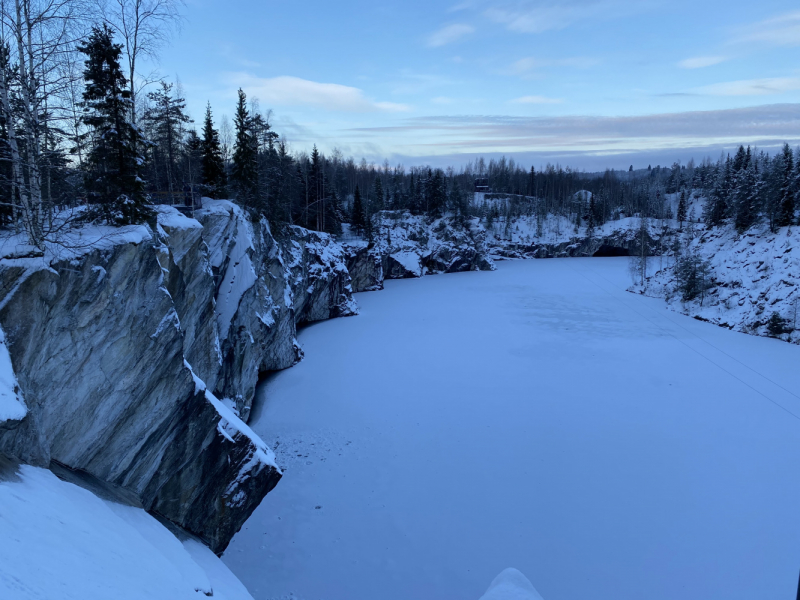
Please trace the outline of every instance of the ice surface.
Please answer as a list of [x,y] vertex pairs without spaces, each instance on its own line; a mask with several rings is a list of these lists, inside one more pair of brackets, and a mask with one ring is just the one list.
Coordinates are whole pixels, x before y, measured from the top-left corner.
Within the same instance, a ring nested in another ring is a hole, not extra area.
[[22,465],[15,471],[0,464],[0,533],[0,597],[5,600],[200,600],[213,593],[214,600],[252,600],[250,596],[208,548],[204,552],[189,541],[182,544],[162,525],[143,510],[102,500],[88,491],[59,479],[48,470]]
[[269,379],[259,393],[250,425],[259,435],[277,442],[276,455],[286,474],[237,535],[222,558],[258,600],[285,598],[339,600],[479,599],[496,575],[511,564],[523,572],[545,599],[654,600],[794,598],[800,561],[800,476],[800,422],[781,407],[800,415],[800,347],[727,330],[668,311],[661,300],[629,294],[628,259],[572,259],[504,262],[496,272],[474,272],[387,282],[385,292],[359,294],[360,317],[322,322],[299,332],[306,358],[302,363]]

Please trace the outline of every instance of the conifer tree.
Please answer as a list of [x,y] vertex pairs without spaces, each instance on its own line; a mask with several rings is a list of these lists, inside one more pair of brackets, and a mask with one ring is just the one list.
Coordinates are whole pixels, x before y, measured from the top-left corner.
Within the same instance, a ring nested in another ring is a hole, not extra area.
[[130,92],[120,66],[121,45],[114,43],[111,31],[105,24],[102,28],[94,27],[86,43],[79,46],[78,50],[86,55],[84,74],[86,85],[83,95],[83,122],[91,129],[93,145],[84,164],[86,171],[86,186],[92,197],[100,202],[102,216],[109,222],[119,224],[142,223],[154,214],[147,204],[144,193],[144,183],[139,176],[139,167],[143,160],[137,149],[147,143],[140,130],[129,122],[131,106]]
[[359,187],[356,183],[352,209],[351,222],[357,233],[360,234],[365,230],[365,221],[364,208]]
[[594,237],[596,217],[595,218],[596,207],[595,198],[593,193],[590,198],[587,219],[587,237],[590,238]]
[[793,154],[788,144],[785,144],[781,156],[783,163],[782,183],[780,191],[780,199],[778,213],[776,223],[778,227],[790,225],[794,223],[795,202]]
[[226,175],[218,131],[214,127],[210,102],[207,105],[204,121],[201,148],[202,179],[204,185],[208,186],[211,196],[217,199],[225,195]]
[[164,180],[158,182],[160,188],[173,194],[181,189],[181,175],[178,170],[178,156],[182,138],[183,125],[192,122],[191,118],[185,113],[186,104],[184,99],[173,94],[173,84],[161,80],[159,89],[147,94],[151,104],[145,114],[145,119],[152,129],[152,140],[155,145],[155,157],[163,166]]
[[238,100],[234,118],[235,132],[235,144],[232,162],[231,178],[233,183],[237,201],[245,207],[251,210],[255,208],[256,195],[258,186],[257,177],[257,144],[252,131],[252,120],[247,107],[245,94],[241,88],[238,91]]
[[755,170],[754,161],[752,160],[750,147],[740,160],[741,148],[734,160],[734,167],[736,171],[734,196],[735,220],[736,231],[743,232],[750,228],[755,221],[756,215],[754,204],[754,196],[756,192]]
[[384,209],[384,193],[382,183],[380,176],[375,178],[374,185],[374,209],[376,212]]
[[681,191],[677,211],[677,219],[679,222],[679,229],[681,232],[683,228],[683,224],[687,217],[687,209],[686,196],[685,191]]

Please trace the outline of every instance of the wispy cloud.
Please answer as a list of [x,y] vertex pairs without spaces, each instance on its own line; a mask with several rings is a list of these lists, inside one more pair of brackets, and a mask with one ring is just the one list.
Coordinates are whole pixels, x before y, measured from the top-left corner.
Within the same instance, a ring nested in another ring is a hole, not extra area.
[[783,77],[779,78],[771,78],[744,80],[717,83],[697,88],[696,92],[703,94],[717,96],[752,96],[773,95],[780,94],[791,91],[800,90],[800,77]]
[[770,45],[783,46],[800,46],[800,10],[798,10],[770,18],[742,28],[734,39],[733,42],[762,42]]
[[565,0],[556,2],[551,0],[518,0],[510,1],[491,2],[484,12],[489,19],[504,25],[510,30],[525,33],[541,33],[551,30],[560,30],[580,21],[601,18],[613,18],[630,15],[648,9],[653,2],[649,0],[640,0],[635,2],[616,0]]
[[247,73],[238,72],[225,74],[226,82],[244,89],[250,97],[258,98],[263,104],[281,106],[311,106],[333,111],[364,113],[369,112],[396,112],[408,110],[408,105],[386,102],[375,101],[366,97],[361,89],[334,83],[322,83],[290,76],[282,76],[270,78],[260,78]]
[[728,58],[724,56],[702,56],[698,57],[694,57],[685,59],[678,63],[678,67],[685,69],[695,69],[704,68],[716,65],[728,60]]
[[475,28],[467,24],[452,24],[444,27],[429,35],[427,42],[428,47],[440,47],[454,42],[474,32]]
[[561,99],[553,98],[537,95],[530,95],[517,98],[510,101],[511,103],[520,104],[558,104],[564,101]]
[[350,136],[362,135],[368,138],[393,139],[393,147],[406,149],[408,154],[425,155],[435,153],[536,151],[541,152],[577,152],[609,155],[630,152],[744,143],[756,143],[767,146],[800,139],[800,104],[780,104],[726,110],[670,113],[625,117],[562,116],[558,117],[464,116],[426,117],[406,119],[396,126],[350,129]]
[[600,64],[600,59],[593,57],[572,57],[557,59],[544,59],[533,57],[527,57],[518,60],[511,64],[506,72],[510,74],[519,75],[524,75],[539,69],[554,67],[589,68]]

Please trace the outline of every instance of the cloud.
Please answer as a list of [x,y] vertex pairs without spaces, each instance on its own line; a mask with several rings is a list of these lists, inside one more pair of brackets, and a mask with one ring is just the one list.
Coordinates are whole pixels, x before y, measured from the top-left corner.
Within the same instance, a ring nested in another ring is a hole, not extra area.
[[625,153],[666,151],[676,148],[694,148],[751,143],[767,147],[776,146],[785,141],[796,143],[800,138],[800,104],[778,104],[735,109],[673,113],[621,117],[607,116],[518,117],[512,116],[456,116],[406,118],[396,126],[350,129],[348,137],[379,138],[402,154],[423,156],[435,154],[482,152],[540,152],[554,154],[572,152],[599,155],[613,155]]
[[558,59],[543,59],[532,57],[526,57],[516,61],[508,68],[507,73],[518,75],[523,75],[542,68],[553,67],[588,68],[595,66],[601,62],[598,58],[590,57],[574,57]]
[[727,57],[721,56],[703,56],[699,57],[694,57],[682,60],[678,64],[679,67],[686,69],[695,69],[708,67],[716,65],[728,60]]
[[793,11],[754,24],[740,29],[739,35],[733,41],[740,42],[761,42],[778,46],[800,46],[800,11]]
[[620,0],[563,0],[557,2],[553,0],[525,0],[519,1],[492,2],[483,13],[490,19],[505,26],[510,30],[523,33],[541,33],[552,30],[561,30],[577,22],[601,18],[615,18],[636,13],[647,9],[653,2],[646,0],[640,0],[636,2],[624,2]]
[[408,105],[386,102],[379,102],[370,99],[358,88],[332,83],[321,83],[290,76],[282,76],[270,78],[261,78],[245,73],[229,73],[225,77],[227,83],[244,89],[250,97],[259,99],[263,104],[281,106],[311,106],[333,111],[364,113],[369,112],[396,112],[408,110]]
[[510,102],[518,104],[558,104],[564,101],[561,99],[551,98],[543,96],[535,95],[530,95],[517,98],[510,101]]
[[780,78],[770,78],[734,81],[713,84],[697,88],[697,92],[705,95],[722,96],[752,96],[781,94],[790,91],[800,90],[800,78],[796,77],[784,77]]
[[474,32],[475,28],[466,24],[451,24],[440,29],[429,36],[427,44],[430,47],[440,47],[449,44],[458,40],[465,36]]

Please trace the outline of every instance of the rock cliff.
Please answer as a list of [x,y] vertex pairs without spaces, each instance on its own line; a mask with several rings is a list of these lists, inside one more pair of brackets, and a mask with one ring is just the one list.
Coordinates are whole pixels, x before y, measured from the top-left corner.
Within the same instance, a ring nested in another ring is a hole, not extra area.
[[488,254],[485,230],[477,219],[469,219],[462,222],[452,216],[433,219],[420,215],[413,215],[407,211],[382,211],[373,216],[373,243],[369,246],[362,244],[346,244],[347,265],[352,275],[354,292],[382,289],[384,279],[418,278],[425,274],[446,273],[474,270],[494,270],[494,265]]
[[14,379],[14,384],[1,385],[4,405],[19,409],[0,413],[0,451],[29,463],[46,466],[52,462],[89,475],[134,494],[144,506],[201,538],[219,554],[262,499],[282,476],[270,448],[245,425],[259,373],[293,365],[302,356],[295,340],[296,324],[356,312],[341,248],[337,254],[328,237],[292,228],[279,243],[266,222],[252,223],[232,202],[211,201],[191,220],[169,207],[160,208],[156,230],[141,226],[119,229],[87,227],[77,232],[67,248],[53,249],[41,257],[0,260],[0,354],[7,350],[11,376],[0,369],[0,383]]

